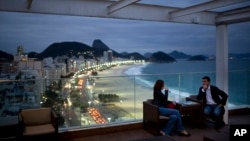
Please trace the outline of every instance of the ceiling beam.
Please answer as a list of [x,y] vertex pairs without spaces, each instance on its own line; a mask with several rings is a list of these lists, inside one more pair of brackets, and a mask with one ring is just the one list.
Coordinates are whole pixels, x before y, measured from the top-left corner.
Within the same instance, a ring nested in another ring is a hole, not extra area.
[[108,14],[110,14],[127,6],[137,2],[141,0],[118,0],[120,1],[115,2],[108,6]]
[[217,16],[216,17],[215,21],[216,25],[225,24],[231,24],[243,22],[247,22],[250,21],[250,6],[248,6],[246,7],[237,9],[228,11],[222,13]]
[[[215,25],[215,17],[219,14],[215,12],[202,12],[188,15],[188,16],[176,18],[170,20],[168,17],[168,13],[171,11],[175,11],[181,8],[165,6],[151,5],[139,3],[135,3],[122,9],[112,13],[113,14],[108,14],[108,10],[107,7],[113,3],[113,1],[107,0],[48,0],[33,0],[31,9],[27,9],[27,0],[0,0],[0,11],[19,12],[31,13],[46,14],[60,15],[75,16],[92,17],[105,18],[122,19],[133,20],[145,21],[166,22],[183,23],[190,24]],[[198,20],[194,20],[194,18],[199,19]],[[199,22],[193,22],[195,21]]]
[[205,11],[217,8],[220,8],[221,7],[230,5],[235,4],[246,1],[250,1],[248,0],[212,0],[214,1],[210,1],[203,3],[199,4],[188,7],[174,11],[171,11],[169,14],[169,18],[174,18],[187,15],[194,13]]

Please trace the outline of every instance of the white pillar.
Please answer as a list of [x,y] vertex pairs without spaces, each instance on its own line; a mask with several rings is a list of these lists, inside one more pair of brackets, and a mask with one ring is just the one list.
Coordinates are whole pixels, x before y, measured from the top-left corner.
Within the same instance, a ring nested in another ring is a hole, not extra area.
[[[216,26],[216,86],[228,94],[228,40],[227,25],[220,25]],[[224,120],[227,125],[228,123],[228,101],[226,105],[225,104],[225,109]]]

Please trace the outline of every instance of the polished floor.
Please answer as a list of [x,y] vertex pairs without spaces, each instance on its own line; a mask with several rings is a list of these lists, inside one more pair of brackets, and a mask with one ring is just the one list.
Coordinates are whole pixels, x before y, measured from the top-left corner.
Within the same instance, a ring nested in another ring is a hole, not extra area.
[[[192,134],[190,137],[186,137],[180,136],[175,133],[174,134],[170,136],[176,141],[203,141],[205,137],[211,138],[210,139],[210,141],[229,141],[229,129],[230,125],[237,124],[249,124],[250,118],[250,114],[248,113],[249,114],[244,114],[230,115],[228,125],[224,126],[221,130],[218,131],[213,128],[213,124],[209,122],[206,122],[205,126],[202,128],[195,128],[190,125],[189,125],[188,121],[186,122],[184,121],[185,128]],[[68,140],[73,141],[102,141],[100,140],[107,141],[126,141],[141,140],[145,139],[145,141],[151,138],[155,138],[155,140],[161,140],[148,132],[142,128],[137,128],[139,129],[133,129],[131,130],[127,129],[123,131],[116,132],[98,135],[94,135],[81,137],[72,137]]]

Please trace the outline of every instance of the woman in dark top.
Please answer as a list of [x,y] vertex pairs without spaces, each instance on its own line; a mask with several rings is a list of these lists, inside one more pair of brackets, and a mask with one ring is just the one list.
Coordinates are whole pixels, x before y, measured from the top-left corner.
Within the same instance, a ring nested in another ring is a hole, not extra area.
[[[169,104],[167,97],[168,97],[168,88],[164,86],[164,81],[162,80],[158,80],[155,82],[153,96],[154,97],[153,102],[153,104],[159,107],[159,111],[161,116],[166,116],[170,118],[166,125],[161,129],[160,133],[163,135],[170,135],[173,130],[174,127],[176,127],[176,131],[178,131],[179,135],[186,136],[190,136],[191,134],[187,132],[184,128],[182,124],[182,120],[180,114],[178,110],[170,108],[166,108],[167,104]],[[165,92],[165,94],[163,94],[162,90],[166,91]]]

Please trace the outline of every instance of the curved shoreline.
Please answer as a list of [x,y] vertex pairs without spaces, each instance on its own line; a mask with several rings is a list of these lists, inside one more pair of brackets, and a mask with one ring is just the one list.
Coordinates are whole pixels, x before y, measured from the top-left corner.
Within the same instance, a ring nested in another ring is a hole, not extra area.
[[[96,85],[95,92],[98,93],[102,93],[103,91],[108,93],[114,93],[118,95],[123,103],[127,103],[131,106],[133,105],[135,108],[135,110],[130,112],[143,110],[142,109],[138,107],[142,107],[142,101],[153,98],[152,91],[149,87],[145,87],[137,83],[136,84],[135,78],[136,78],[138,74],[133,74],[129,75],[124,73],[129,69],[144,65],[146,64],[135,64],[133,65],[123,65],[110,68],[110,69],[99,72],[98,77],[101,79],[96,80]],[[172,91],[169,96],[170,101],[171,100],[175,100],[176,98],[176,94],[172,93],[176,90],[172,90]],[[233,108],[236,105],[229,103],[228,102],[229,107]],[[184,99],[182,98],[177,98],[182,101]],[[187,93],[185,92],[181,92],[185,94]],[[187,95],[183,95],[184,97]],[[126,106],[123,107],[126,108]]]
[[[110,69],[99,72],[98,77],[98,79],[96,79],[94,91],[95,94],[105,93],[116,94],[119,96],[120,100],[119,102],[115,102],[116,105],[124,109],[134,116],[135,119],[141,119],[142,117],[142,101],[153,98],[152,97],[152,90],[148,89],[146,89],[143,87],[134,83],[136,82],[132,80],[135,76],[131,76],[123,74],[127,69],[143,64],[137,64],[133,65],[124,65],[111,68]],[[122,117],[125,118],[127,117]]]

